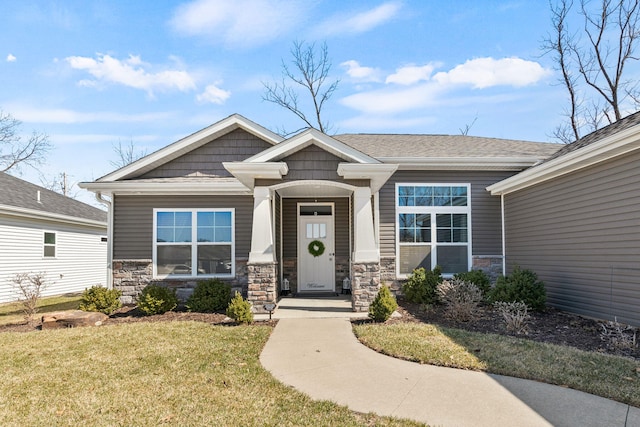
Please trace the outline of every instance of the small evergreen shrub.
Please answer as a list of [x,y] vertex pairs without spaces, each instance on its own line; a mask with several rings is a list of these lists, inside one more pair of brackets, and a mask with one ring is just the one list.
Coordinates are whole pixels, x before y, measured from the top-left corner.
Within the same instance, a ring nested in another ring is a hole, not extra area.
[[92,286],[83,292],[79,308],[84,311],[99,312],[109,315],[122,306],[120,299],[122,292],[115,289],[110,289],[100,286]]
[[437,286],[437,293],[441,301],[446,305],[446,314],[454,320],[465,322],[472,319],[478,307],[479,303],[482,299],[482,292],[475,284],[460,279],[452,278],[454,279],[444,281]]
[[472,270],[467,272],[457,273],[453,276],[455,279],[459,279],[473,284],[478,287],[481,291],[485,299],[491,289],[491,282],[489,277],[484,271],[480,270]]
[[237,322],[242,323],[249,324],[253,322],[253,314],[251,310],[251,306],[250,302],[244,299],[240,293],[236,291],[234,296],[228,306],[226,310],[227,316],[233,319]]
[[398,306],[395,298],[391,293],[388,287],[383,285],[380,289],[374,300],[370,305],[368,315],[371,319],[377,322],[384,322],[389,319]]
[[443,280],[441,274],[441,268],[437,266],[431,271],[421,267],[414,270],[402,287],[403,295],[407,301],[422,304],[430,305],[438,302],[436,291],[437,285]]
[[519,301],[524,302],[532,311],[543,311],[546,303],[546,293],[544,283],[538,279],[537,275],[533,271],[516,267],[510,275],[499,277],[495,285],[491,290],[489,294],[489,301],[493,303],[501,301],[506,302],[515,302]]
[[137,299],[138,308],[147,315],[162,314],[173,309],[177,306],[178,302],[175,290],[166,287],[155,285],[150,285],[145,287]]
[[186,300],[186,306],[189,311],[198,312],[214,312],[224,310],[228,305],[231,300],[231,286],[217,278],[204,281],[199,281],[192,295]]

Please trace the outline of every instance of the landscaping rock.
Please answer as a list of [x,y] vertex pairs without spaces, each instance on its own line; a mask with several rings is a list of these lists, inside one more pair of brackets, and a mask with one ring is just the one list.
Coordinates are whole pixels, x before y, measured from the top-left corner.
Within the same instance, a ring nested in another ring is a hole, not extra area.
[[77,327],[92,326],[100,326],[109,317],[105,314],[97,312],[87,312],[79,310],[72,310],[68,311],[64,311],[47,313],[42,316],[42,329],[53,329]]

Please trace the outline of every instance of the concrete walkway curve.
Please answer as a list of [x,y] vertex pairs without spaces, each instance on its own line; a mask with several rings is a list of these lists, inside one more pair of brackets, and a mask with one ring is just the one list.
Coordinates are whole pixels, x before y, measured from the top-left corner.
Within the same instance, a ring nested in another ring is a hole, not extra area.
[[329,400],[348,407],[354,411],[412,419],[434,426],[492,426],[575,426],[640,427],[640,409],[578,391],[527,380],[407,362],[382,355],[360,344],[352,332],[349,318],[286,318],[279,321],[260,356],[261,364],[279,380],[319,400]]

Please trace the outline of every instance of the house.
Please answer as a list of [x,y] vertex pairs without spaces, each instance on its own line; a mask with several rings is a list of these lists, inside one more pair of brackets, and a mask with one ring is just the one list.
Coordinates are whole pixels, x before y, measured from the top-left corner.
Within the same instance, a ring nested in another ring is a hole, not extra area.
[[42,274],[46,285],[42,295],[54,295],[81,291],[92,285],[107,285],[107,213],[101,210],[12,176],[2,172],[0,176],[0,302],[15,301],[18,297],[13,280],[20,273]]
[[372,135],[356,134],[328,136],[312,128],[286,139],[239,115],[233,115],[90,183],[80,184],[109,203],[109,248],[110,285],[124,291],[123,302],[130,302],[148,283],[161,283],[176,288],[183,299],[200,279],[219,277],[247,295],[258,312],[266,302],[275,302],[285,283],[298,293],[339,292],[347,278],[351,283],[353,311],[366,311],[382,282],[396,288],[416,268],[441,266],[445,275],[480,267],[495,275],[503,272],[501,197],[492,196],[485,188],[510,178],[553,154],[560,146],[553,144],[466,136],[424,135]]
[[491,194],[500,196],[503,209],[505,240],[506,268],[508,272],[516,265],[534,270],[545,283],[550,304],[561,309],[601,319],[616,320],[640,327],[640,113],[635,113],[565,146],[540,164],[487,187]]

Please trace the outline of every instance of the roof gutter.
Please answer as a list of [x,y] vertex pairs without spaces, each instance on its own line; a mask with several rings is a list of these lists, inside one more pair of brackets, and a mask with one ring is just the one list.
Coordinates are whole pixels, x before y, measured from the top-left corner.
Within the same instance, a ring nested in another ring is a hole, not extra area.
[[443,157],[378,157],[378,159],[384,163],[393,163],[398,165],[400,170],[491,170],[514,171],[520,171],[534,165],[542,159],[535,157]]
[[44,212],[32,209],[16,207],[7,205],[0,205],[0,214],[8,215],[40,220],[49,220],[58,222],[102,228],[108,225],[103,221],[94,220],[59,214]]

